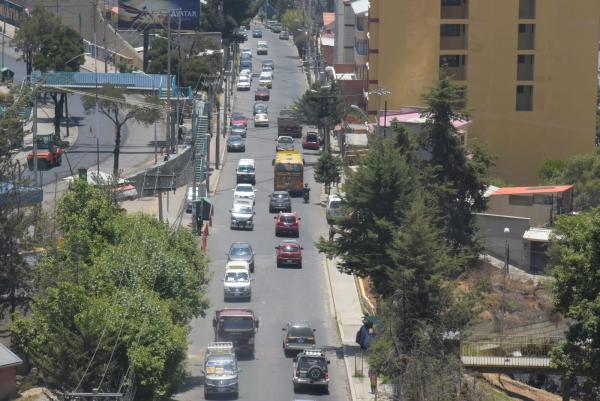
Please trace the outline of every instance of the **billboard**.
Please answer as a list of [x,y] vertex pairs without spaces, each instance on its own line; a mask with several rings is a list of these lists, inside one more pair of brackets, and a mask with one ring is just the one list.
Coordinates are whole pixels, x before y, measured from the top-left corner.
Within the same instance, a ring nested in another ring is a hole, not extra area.
[[119,0],[118,25],[119,29],[132,29],[143,30],[148,28],[165,29],[168,25],[169,13],[171,18],[171,29],[194,30],[199,27],[200,17],[200,0]]

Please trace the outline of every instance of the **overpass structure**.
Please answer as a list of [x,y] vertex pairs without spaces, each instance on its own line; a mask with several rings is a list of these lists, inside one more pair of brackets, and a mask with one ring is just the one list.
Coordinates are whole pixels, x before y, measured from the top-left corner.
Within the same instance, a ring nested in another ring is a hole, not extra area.
[[[158,95],[162,99],[169,97],[172,101],[183,100],[193,100],[194,96],[191,87],[177,87],[175,75],[135,73],[117,73],[71,72],[58,72],[42,73],[38,71],[34,71],[31,75],[31,84],[34,85],[39,83],[42,88],[59,90],[84,90],[93,89],[108,84],[118,87],[122,87],[132,91]],[[168,93],[170,83],[170,94]]]
[[549,354],[552,348],[565,340],[561,337],[506,336],[499,336],[495,337],[477,337],[461,342],[460,354],[462,363],[466,368],[483,372],[503,372],[544,371],[552,371],[559,373],[558,369],[552,365]]

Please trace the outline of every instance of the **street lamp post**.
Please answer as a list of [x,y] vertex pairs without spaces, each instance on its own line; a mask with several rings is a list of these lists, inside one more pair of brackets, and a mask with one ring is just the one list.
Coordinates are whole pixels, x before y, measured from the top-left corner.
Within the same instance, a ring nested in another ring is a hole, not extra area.
[[384,96],[391,94],[392,93],[388,90],[384,88],[380,87],[368,92],[368,95],[373,95],[377,96],[377,107],[376,116],[377,120],[376,124],[377,128],[377,134],[381,133],[380,132],[380,119],[381,101],[381,97]]
[[509,227],[505,227],[503,232],[505,236],[505,256],[503,274],[502,296],[501,307],[500,333],[502,336],[504,333],[505,303],[506,285],[507,278],[509,271],[509,242],[508,242],[510,231]]

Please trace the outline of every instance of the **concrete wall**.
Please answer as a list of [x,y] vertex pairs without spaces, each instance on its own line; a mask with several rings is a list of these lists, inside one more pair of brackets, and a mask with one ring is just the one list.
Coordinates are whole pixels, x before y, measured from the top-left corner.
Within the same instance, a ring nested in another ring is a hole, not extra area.
[[522,217],[531,219],[531,226],[536,227],[541,227],[549,223],[552,209],[551,205],[536,204],[536,202],[530,206],[513,205],[509,204],[509,196],[500,195],[496,196],[490,196],[489,198],[487,210],[490,214],[504,215]]
[[[600,2],[596,0],[537,0],[535,19],[519,20],[519,0],[486,1],[476,0],[468,2],[468,15],[463,19],[441,19],[441,0],[372,0],[369,15],[370,44],[369,65],[370,90],[380,86],[393,92],[381,99],[381,108],[386,99],[390,110],[409,105],[424,105],[421,97],[438,79],[440,55],[466,56],[466,78],[459,83],[466,85],[467,107],[471,112],[470,143],[484,145],[497,159],[491,173],[510,183],[528,185],[538,182],[536,172],[545,159],[563,159],[576,154],[589,153],[594,150],[598,51],[598,41],[600,33]],[[440,23],[466,25],[468,34],[467,49],[440,50]],[[516,85],[533,85],[533,111],[516,111]],[[535,24],[535,45],[533,50],[517,50],[519,24]],[[534,55],[533,81],[517,81],[517,55]],[[369,98],[369,113],[375,114],[377,95]]]
[[[505,259],[505,246],[507,238],[510,251],[510,264],[525,269],[529,269],[529,259],[527,241],[523,240],[523,235],[530,226],[530,220],[526,218],[479,213],[476,214],[476,224],[478,228],[478,235],[487,253],[501,260]],[[504,234],[504,227],[510,228],[510,234]]]
[[[160,175],[167,175],[175,173],[175,186],[181,186],[186,184],[189,182],[191,171],[191,166],[190,159],[192,155],[192,147],[186,147],[184,150],[174,157],[172,156],[167,162],[163,162],[157,166],[126,178],[133,181],[139,196],[152,195],[152,192],[147,190],[152,188],[154,184],[154,178],[147,176]],[[166,185],[168,178],[162,178],[162,185]],[[143,191],[144,187],[147,189],[145,193]]]

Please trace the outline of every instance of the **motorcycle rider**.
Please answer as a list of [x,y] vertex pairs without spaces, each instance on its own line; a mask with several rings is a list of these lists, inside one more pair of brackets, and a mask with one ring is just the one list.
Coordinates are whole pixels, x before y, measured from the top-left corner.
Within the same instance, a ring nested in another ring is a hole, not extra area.
[[302,190],[303,198],[305,202],[308,202],[310,194],[310,189],[308,186],[308,184],[304,184],[304,186]]

